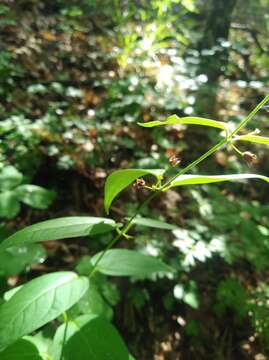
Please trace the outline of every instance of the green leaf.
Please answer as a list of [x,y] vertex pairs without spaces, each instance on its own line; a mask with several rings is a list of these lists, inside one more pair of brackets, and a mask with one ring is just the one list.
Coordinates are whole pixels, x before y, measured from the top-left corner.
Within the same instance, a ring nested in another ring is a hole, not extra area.
[[[129,358],[128,350],[122,339],[114,326],[104,319],[100,317],[88,315],[84,315],[68,323],[68,325],[65,338],[66,338],[63,354],[63,360],[84,360],[88,359],[95,360],[128,360]],[[53,360],[61,360],[61,350],[63,342],[65,330],[65,324],[64,324],[58,328],[54,338],[52,353]]]
[[177,228],[175,225],[167,223],[163,221],[152,219],[150,218],[138,217],[133,220],[133,224],[149,227],[161,229],[172,230],[178,229]]
[[14,191],[7,191],[0,193],[0,217],[11,219],[13,218],[19,213],[20,209],[20,204],[18,200]]
[[0,349],[3,349],[23,336],[32,332],[57,317],[77,302],[84,294],[88,290],[89,283],[87,277],[79,277],[76,273],[70,272],[58,272],[44,275],[30,281],[14,294],[10,300],[0,306],[0,316],[1,320],[0,327]]
[[104,301],[102,297],[94,285],[90,283],[88,291],[85,294],[80,300],[77,305],[80,312],[80,314],[89,314],[102,315],[104,312]]
[[205,126],[217,128],[223,130],[227,133],[228,133],[227,126],[228,125],[223,122],[204,118],[196,117],[185,117],[181,118],[176,115],[173,115],[168,117],[166,121],[154,121],[142,123],[137,124],[143,127],[153,127],[163,125],[181,124],[185,124],[188,125],[188,124]]
[[21,246],[11,247],[0,253],[0,276],[9,276],[17,274],[24,270],[28,266],[37,263],[46,258],[46,253],[43,247],[38,244],[31,244],[29,245],[25,245]]
[[[113,250],[108,250],[98,264],[96,269],[100,272],[107,275],[118,276],[131,276],[146,277],[154,273],[159,272],[171,272],[172,270],[169,266],[162,262],[160,259],[147,255],[132,250],[120,249],[111,249]],[[99,257],[101,253],[97,253],[91,260],[93,265]]]
[[64,217],[45,221],[29,226],[17,232],[6,239],[0,244],[0,250],[3,250],[11,246],[44,241],[55,240],[100,234],[112,230],[116,225],[114,221],[106,218],[92,217]]
[[256,135],[252,135],[248,134],[250,135],[244,135],[233,138],[233,141],[243,141],[256,143],[260,144],[269,145],[269,138],[267,137],[260,136]]
[[3,360],[44,360],[44,358],[41,354],[32,337],[26,337],[24,338],[19,340],[7,348],[2,352],[0,354],[0,359]]
[[5,166],[0,172],[0,189],[3,190],[8,190],[12,189],[20,184],[23,178],[23,176],[15,167],[11,166]]
[[166,170],[160,169],[125,169],[123,170],[119,170],[114,172],[106,178],[105,189],[105,193],[104,206],[107,213],[108,213],[112,202],[119,193],[138,178],[147,175],[154,175],[157,179],[161,179],[165,171]]
[[203,175],[181,175],[174,179],[171,184],[167,187],[162,190],[165,191],[173,187],[185,185],[195,185],[213,183],[227,181],[238,181],[248,179],[260,179],[269,182],[269,178],[265,176],[256,174],[233,174],[229,175],[215,175],[211,176]]
[[11,299],[15,294],[18,291],[24,286],[22,285],[20,285],[16,287],[9,290],[4,293],[3,297],[5,301],[7,301]]
[[41,209],[46,209],[50,206],[53,201],[55,197],[55,193],[44,188],[39,186],[27,184],[18,187],[15,191],[18,199],[24,203],[34,208]]

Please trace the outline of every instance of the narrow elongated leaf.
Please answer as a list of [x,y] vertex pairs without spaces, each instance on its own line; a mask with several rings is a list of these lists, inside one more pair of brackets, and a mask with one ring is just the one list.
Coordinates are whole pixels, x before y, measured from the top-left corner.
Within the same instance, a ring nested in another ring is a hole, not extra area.
[[0,251],[12,246],[30,243],[53,240],[78,237],[82,236],[93,235],[105,232],[110,231],[116,226],[115,222],[111,219],[95,217],[63,217],[42,222],[29,226],[17,232],[6,239],[0,244]]
[[238,141],[243,141],[256,143],[260,144],[269,145],[269,138],[267,137],[260,136],[256,135],[241,135],[243,136],[238,136],[233,139],[233,140]]
[[[78,318],[73,321],[68,323],[68,325],[65,337],[65,342],[62,360],[84,360],[88,359],[95,360],[128,360],[129,358],[128,350],[119,334],[113,325],[101,317],[86,315]],[[65,323],[59,327],[54,337],[52,353],[53,360],[61,360],[61,350],[63,342],[65,330]]]
[[32,332],[57,317],[77,302],[84,294],[88,290],[89,282],[86,277],[79,277],[76,273],[70,272],[58,272],[56,273],[47,274],[30,281],[25,285],[12,296],[10,300],[0,306],[0,351],[23,336]]
[[[97,266],[97,270],[102,273],[107,275],[118,276],[131,276],[146,277],[154,273],[159,272],[171,272],[171,268],[160,260],[160,259],[131,250],[121,249],[113,249],[108,251],[107,251]],[[92,259],[92,264],[94,264],[100,255],[98,252]]]
[[140,177],[147,175],[153,175],[158,179],[162,178],[165,171],[164,169],[125,169],[123,170],[119,170],[114,172],[110,175],[108,177],[105,184],[105,193],[104,206],[107,213],[109,212],[109,209],[112,202],[118,194],[135,180]]
[[223,122],[204,118],[196,117],[183,117],[181,118],[176,115],[173,115],[168,117],[166,121],[154,121],[142,123],[137,124],[143,127],[152,127],[164,125],[183,124],[190,125],[188,124],[194,125],[198,125],[212,127],[217,128],[223,130],[227,132],[227,125]]
[[150,227],[154,228],[170,230],[175,230],[177,227],[175,225],[167,223],[163,221],[152,219],[150,218],[138,217],[133,220],[133,222],[134,224],[142,226]]
[[21,183],[23,177],[22,175],[15,167],[11,166],[5,166],[0,172],[0,189],[3,190],[8,190],[12,189],[17,186]]
[[39,186],[27,184],[17,187],[15,191],[18,199],[24,203],[32,207],[39,209],[47,209],[51,204],[55,197],[55,193],[44,188]]
[[229,175],[215,175],[211,176],[203,175],[183,175],[179,176],[174,180],[172,182],[169,186],[162,190],[165,191],[173,187],[185,185],[195,185],[213,183],[227,181],[239,181],[249,179],[260,179],[269,182],[269,178],[265,176],[256,174],[233,174]]

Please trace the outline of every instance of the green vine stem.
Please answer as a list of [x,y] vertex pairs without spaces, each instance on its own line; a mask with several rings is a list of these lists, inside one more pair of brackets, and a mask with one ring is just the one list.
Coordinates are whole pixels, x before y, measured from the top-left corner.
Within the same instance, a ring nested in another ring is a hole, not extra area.
[[142,208],[152,201],[163,189],[170,185],[175,178],[186,173],[195,167],[200,163],[220,149],[221,147],[230,143],[232,139],[258,112],[269,100],[269,93],[239,124],[236,128],[230,135],[226,133],[226,137],[216,144],[206,152],[199,157],[184,168],[179,171],[176,175],[170,178],[167,182],[157,189],[152,190],[148,197],[139,205],[133,215],[123,227],[121,231],[110,241],[106,247],[100,254],[93,266],[89,274],[90,279],[96,270],[98,264],[104,256],[109,249],[113,247],[116,242],[123,236],[127,235],[128,232],[132,225],[134,220],[140,212]]
[[65,324],[64,333],[62,345],[61,350],[60,360],[63,360],[64,351],[64,347],[66,340],[67,335],[68,323],[68,317],[66,312],[64,312],[63,315],[64,322]]

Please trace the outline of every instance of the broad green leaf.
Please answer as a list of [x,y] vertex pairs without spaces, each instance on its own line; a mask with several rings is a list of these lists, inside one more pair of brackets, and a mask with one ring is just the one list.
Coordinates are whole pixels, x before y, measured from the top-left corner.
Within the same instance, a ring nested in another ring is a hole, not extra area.
[[27,184],[18,187],[15,191],[18,199],[24,203],[34,208],[41,209],[46,209],[50,206],[53,201],[55,197],[55,193],[44,188],[39,186]]
[[166,170],[160,169],[125,169],[123,170],[118,170],[109,175],[106,181],[105,186],[105,193],[104,206],[107,213],[109,212],[110,205],[118,194],[124,189],[138,178],[142,177],[146,175],[154,175],[157,179],[161,179],[165,171]]
[[[66,339],[64,347],[63,356],[62,360],[84,360],[88,359],[93,360],[128,360],[129,358],[128,350],[122,339],[114,326],[104,319],[100,317],[88,315],[84,315],[68,323],[66,334]],[[65,323],[58,328],[54,338],[52,352],[53,360],[60,360],[61,349],[63,342],[65,327]]]
[[233,174],[229,175],[215,175],[211,176],[203,175],[183,175],[179,176],[173,180],[171,184],[162,191],[165,191],[173,187],[185,185],[193,185],[204,184],[220,182],[227,181],[238,181],[248,179],[260,179],[269,182],[269,178],[265,176],[256,174]]
[[45,360],[46,358],[47,357],[43,357],[34,341],[32,337],[24,337],[26,338],[20,339],[0,353],[0,359],[3,360]]
[[227,124],[223,122],[204,118],[196,117],[183,117],[181,118],[176,115],[173,115],[168,117],[166,121],[154,121],[142,123],[137,124],[143,127],[153,127],[163,125],[184,124],[188,125],[188,124],[205,126],[217,128],[223,130],[227,133],[228,132],[227,128]]
[[243,141],[257,143],[267,145],[269,145],[269,138],[267,137],[260,136],[256,135],[252,135],[248,134],[250,135],[244,135],[233,138],[233,141]]
[[22,174],[14,167],[12,166],[5,166],[0,172],[0,189],[3,190],[8,190],[12,189],[20,184],[23,178]]
[[10,191],[8,190],[1,193],[0,194],[0,217],[11,219],[15,217],[18,214],[20,210],[20,204],[18,200],[14,191]]
[[54,319],[75,304],[84,294],[88,290],[89,282],[86,277],[79,277],[76,273],[70,272],[58,272],[41,276],[30,281],[14,294],[10,300],[0,306],[0,349],[2,350],[23,336],[30,333]]
[[[160,260],[160,259],[147,255],[132,250],[120,249],[113,249],[107,251],[98,264],[96,269],[100,272],[107,275],[118,276],[131,276],[146,277],[154,273],[159,272],[171,272],[171,268]],[[101,253],[97,253],[91,260],[93,265],[99,257]]]
[[0,244],[0,251],[12,246],[44,241],[55,240],[100,234],[112,230],[116,226],[114,221],[106,218],[92,217],[63,217],[42,222],[29,226],[11,235]]
[[133,220],[133,223],[137,225],[149,227],[162,229],[171,230],[175,230],[177,227],[175,225],[167,223],[163,221],[152,219],[150,218],[138,217]]
[[43,261],[46,257],[46,253],[44,249],[41,245],[37,244],[31,244],[27,245],[12,247],[0,252],[0,276],[8,276],[17,274],[24,270],[28,266],[38,262]]

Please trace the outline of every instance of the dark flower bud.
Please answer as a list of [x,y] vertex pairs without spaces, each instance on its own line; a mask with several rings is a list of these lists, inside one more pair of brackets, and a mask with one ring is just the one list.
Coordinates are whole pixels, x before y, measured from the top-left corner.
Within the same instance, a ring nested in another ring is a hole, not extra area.
[[140,178],[136,179],[136,180],[133,186],[137,188],[141,188],[144,187],[146,183],[144,179],[143,178]]
[[247,151],[243,153],[243,157],[246,162],[250,164],[252,164],[256,162],[257,160],[257,156],[254,154],[248,151]]
[[177,157],[174,155],[170,157],[169,160],[169,161],[171,165],[172,166],[174,167],[180,164],[181,162],[181,160]]

